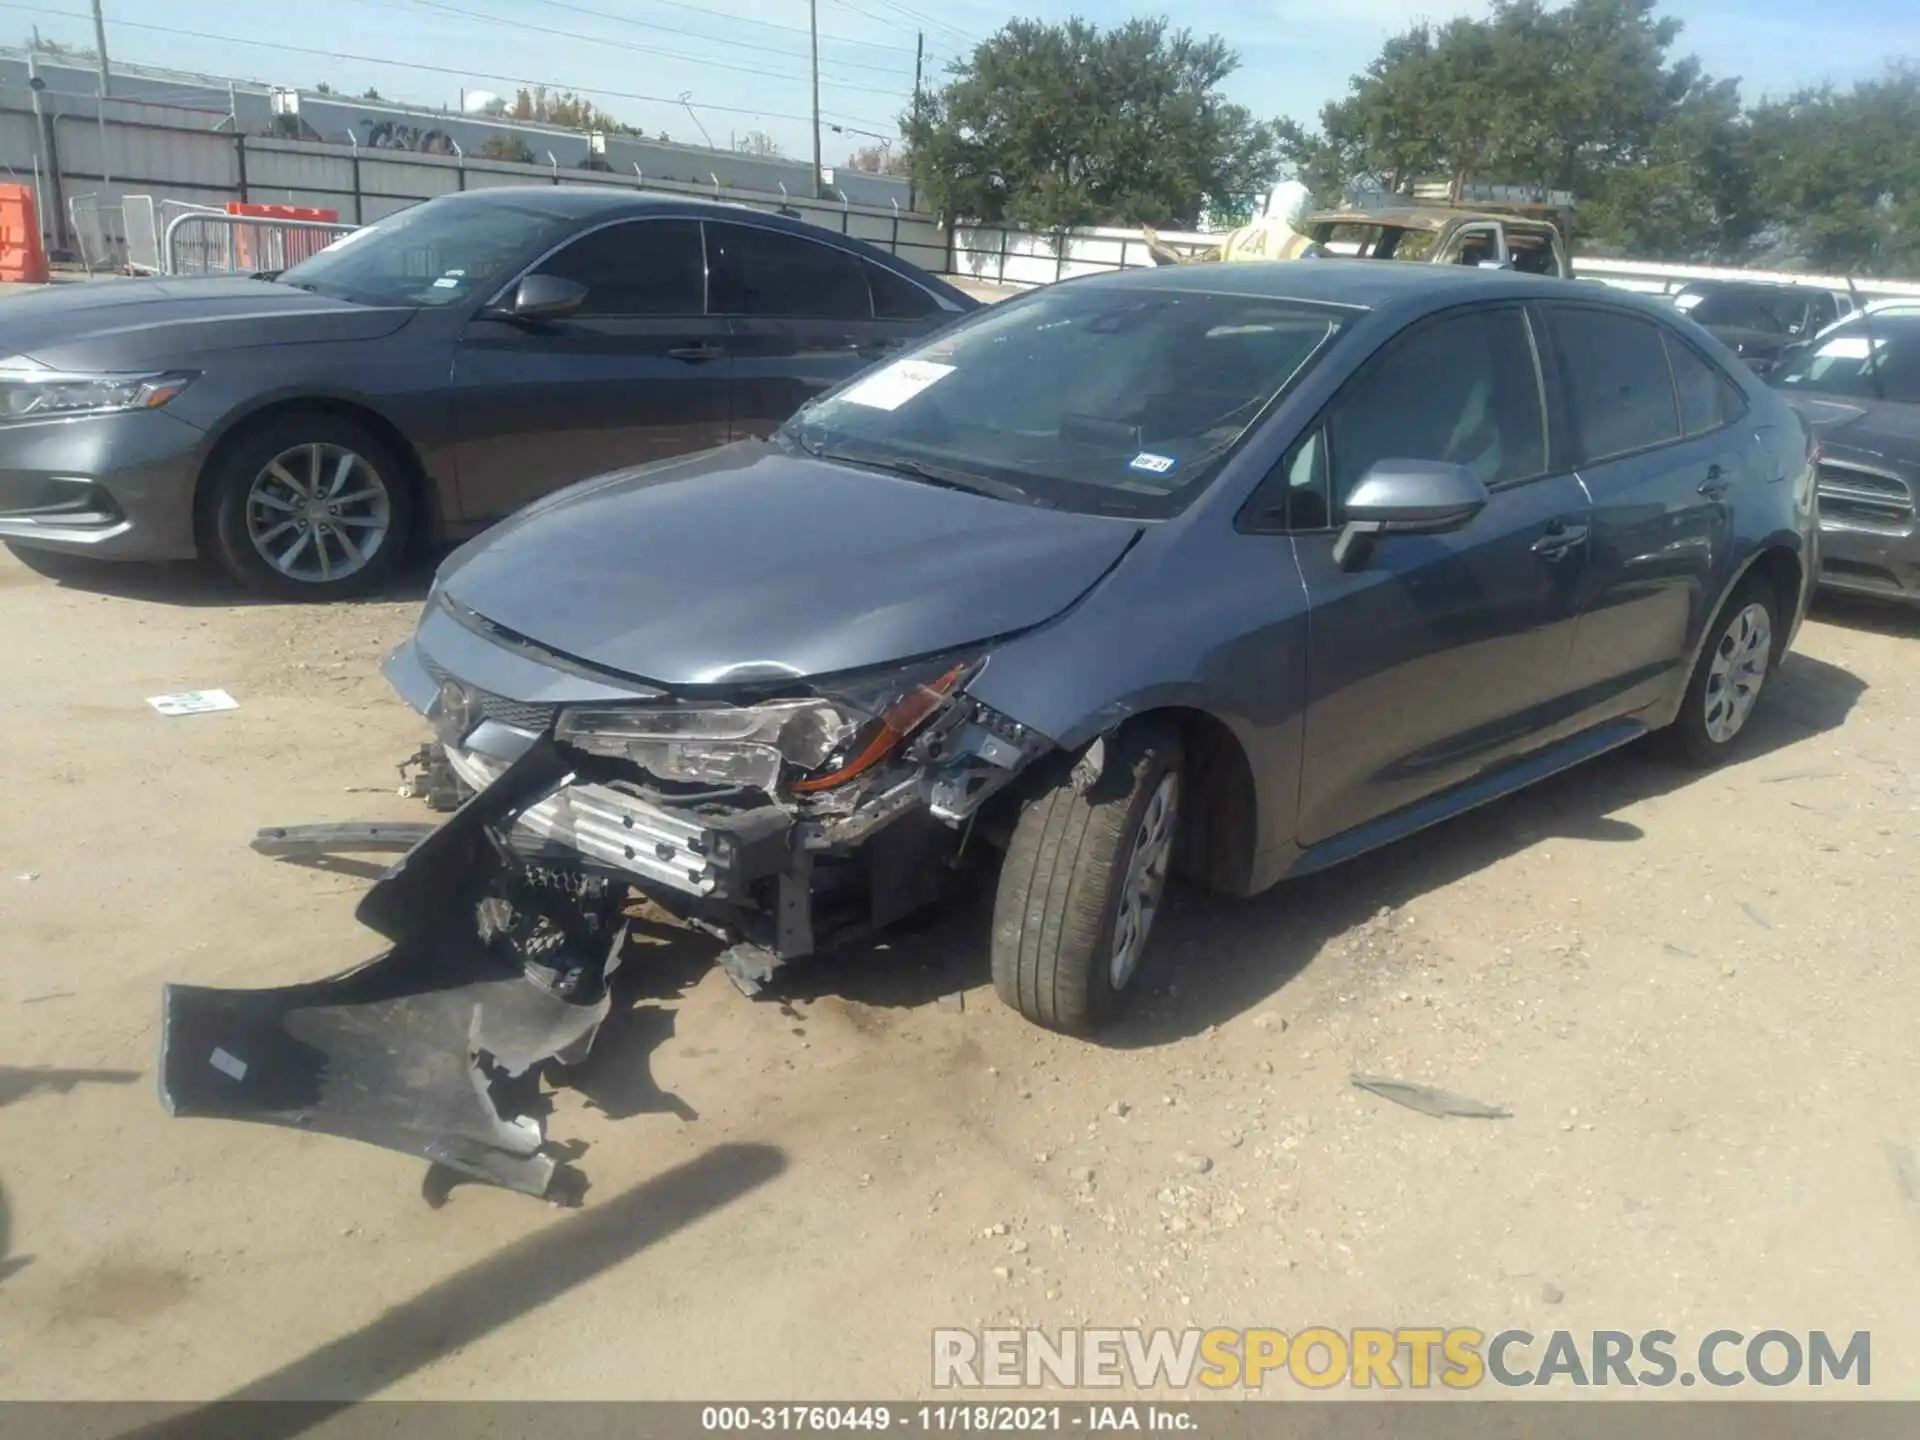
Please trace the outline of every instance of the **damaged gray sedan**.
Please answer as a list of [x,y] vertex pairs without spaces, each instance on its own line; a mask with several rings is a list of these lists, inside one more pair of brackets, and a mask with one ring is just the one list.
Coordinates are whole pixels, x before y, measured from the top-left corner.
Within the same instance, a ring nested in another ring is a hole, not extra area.
[[1815,569],[1810,447],[1795,415],[1695,326],[1638,298],[1517,275],[1430,267],[1277,265],[1153,270],[1074,281],[988,309],[806,407],[775,436],[588,481],[541,502],[449,558],[387,676],[434,727],[456,815],[413,847],[366,896],[359,914],[395,948],[337,980],[263,991],[168,989],[164,1088],[175,1113],[247,1118],[369,1139],[540,1194],[557,1158],[542,1132],[537,1076],[593,1043],[635,893],[721,941],[725,969],[749,995],[777,982],[780,970],[931,904],[957,858],[998,857],[991,968],[1000,997],[1037,1024],[1083,1034],[1116,1017],[1135,988],[1170,871],[1241,897],[1371,848],[1656,730],[1681,758],[1709,764],[1733,747],[1801,618]]

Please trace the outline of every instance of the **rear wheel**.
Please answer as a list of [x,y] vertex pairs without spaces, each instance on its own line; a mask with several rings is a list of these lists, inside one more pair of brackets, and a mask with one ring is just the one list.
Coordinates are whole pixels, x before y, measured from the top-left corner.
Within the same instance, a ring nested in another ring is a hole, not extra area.
[[1672,758],[1703,769],[1718,764],[1734,750],[1750,719],[1774,667],[1779,629],[1777,600],[1771,588],[1755,577],[1742,583],[1714,621],[1701,652],[1676,719],[1659,737],[1662,746]]
[[408,469],[384,441],[358,423],[316,411],[276,417],[231,447],[208,476],[209,547],[226,571],[246,588],[290,599],[342,599],[375,591],[388,581],[404,558],[414,518]]
[[1088,1033],[1119,1015],[1133,991],[1143,955],[1162,902],[1180,820],[1181,756],[1178,736],[1170,727],[1141,723],[1107,740],[1103,774],[1084,796],[1065,780],[1024,809],[1002,866],[994,913],[991,960],[996,988],[1003,1001],[1036,1024],[1071,1033]]

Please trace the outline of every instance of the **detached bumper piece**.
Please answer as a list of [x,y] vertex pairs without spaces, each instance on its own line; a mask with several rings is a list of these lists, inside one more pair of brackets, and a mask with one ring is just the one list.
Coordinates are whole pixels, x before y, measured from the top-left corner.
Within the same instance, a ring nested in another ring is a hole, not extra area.
[[[563,783],[570,768],[550,741],[542,741],[406,853],[362,899],[356,918],[394,943],[386,953],[343,975],[307,984],[252,991],[168,985],[163,998],[161,1098],[173,1115],[249,1120],[356,1139],[411,1154],[473,1177],[536,1196],[547,1194],[561,1162],[545,1139],[539,1071],[546,1061],[569,1064],[583,1060],[610,1008],[609,980],[624,947],[624,886],[602,877],[551,868],[511,847],[515,817]],[[395,833],[332,834],[340,848],[372,848],[414,837],[404,826]],[[329,836],[281,833],[293,846],[325,844]]]

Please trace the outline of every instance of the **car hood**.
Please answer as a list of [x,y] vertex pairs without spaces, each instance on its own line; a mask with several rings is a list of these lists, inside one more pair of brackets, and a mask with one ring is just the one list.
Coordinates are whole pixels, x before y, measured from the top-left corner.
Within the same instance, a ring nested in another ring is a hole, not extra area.
[[56,369],[125,370],[209,351],[259,345],[377,338],[401,327],[416,313],[411,308],[357,305],[281,284],[238,277],[135,279],[59,284],[9,299],[0,310],[0,354]]
[[1104,575],[1141,532],[1135,522],[1037,508],[792,454],[769,442],[749,442],[590,481],[550,497],[463,548],[443,566],[438,585],[448,599],[507,632],[579,661],[666,686],[712,685],[843,672],[947,650],[1037,626],[1069,607]]
[[1860,397],[1831,397],[1777,390],[1799,414],[1820,444],[1831,453],[1846,451],[1859,458],[1912,467],[1920,467],[1920,406]]

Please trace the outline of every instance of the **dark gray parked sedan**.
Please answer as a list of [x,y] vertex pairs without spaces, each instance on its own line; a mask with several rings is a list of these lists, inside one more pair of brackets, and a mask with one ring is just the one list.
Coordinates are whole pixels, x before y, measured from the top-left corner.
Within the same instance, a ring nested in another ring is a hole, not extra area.
[[1879,301],[1803,346],[1768,380],[1799,411],[1819,442],[1818,499],[1821,534],[1820,584],[1829,588],[1920,604],[1920,376],[1920,301]]
[[158,280],[64,286],[7,301],[0,318],[0,535],[31,565],[53,552],[116,559],[213,558],[244,584],[287,596],[327,598],[377,587],[415,540],[468,535],[554,488],[606,470],[770,433],[803,402],[979,304],[944,282],[855,239],[744,207],[607,188],[545,186],[490,189],[433,199],[353,233],[277,277]]
[[[1509,273],[1357,261],[1169,268],[1076,280],[991,308],[803,410],[773,437],[604,477],[544,500],[450,558],[388,675],[437,728],[449,764],[479,793],[367,894],[360,915],[396,948],[343,981],[261,992],[169,991],[164,1087],[178,1112],[241,1116],[371,1138],[539,1190],[554,1164],[508,1080],[584,1052],[605,1010],[629,886],[726,942],[725,968],[751,993],[789,963],[928,903],[952,863],[999,853],[991,968],[1004,1001],[1043,1026],[1087,1032],[1113,1017],[1136,987],[1170,869],[1239,897],[1355,855],[1654,731],[1683,759],[1710,764],[1733,748],[1800,622],[1817,566],[1810,443],[1794,412],[1697,326],[1651,300]],[[433,1072],[421,1045],[457,1062]]]

